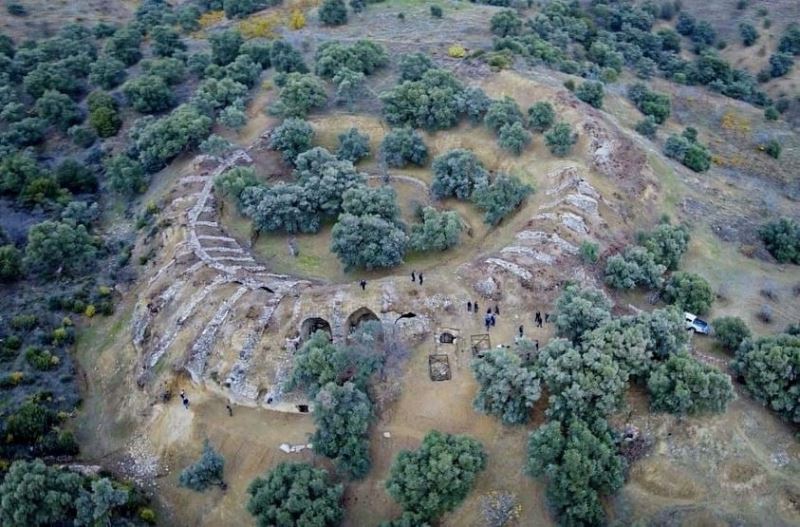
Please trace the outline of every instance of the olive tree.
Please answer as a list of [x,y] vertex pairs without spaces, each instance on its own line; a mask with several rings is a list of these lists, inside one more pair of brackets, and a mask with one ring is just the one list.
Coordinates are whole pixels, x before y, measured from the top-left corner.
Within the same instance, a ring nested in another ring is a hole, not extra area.
[[211,46],[212,55],[212,59],[215,64],[222,66],[226,65],[234,61],[238,55],[244,40],[238,29],[225,29],[227,30],[213,32],[209,35],[208,39]]
[[548,101],[541,101],[536,103],[528,109],[528,124],[531,129],[540,132],[544,132],[552,126],[555,120],[555,112],[553,107]]
[[303,120],[294,118],[288,118],[281,125],[274,129],[270,135],[269,142],[269,148],[280,151],[285,161],[293,164],[298,155],[310,149],[314,135],[313,129],[309,123]]
[[498,133],[505,126],[517,123],[523,124],[523,115],[518,105],[514,99],[506,95],[503,99],[492,101],[489,106],[484,117],[484,122],[493,132]]
[[223,485],[224,459],[213,447],[207,439],[204,444],[202,455],[197,461],[183,470],[179,476],[179,484],[194,491],[201,492],[213,485]]
[[569,124],[563,122],[559,122],[553,126],[551,130],[545,133],[545,141],[552,154],[559,157],[567,156],[571,151],[573,146],[577,141],[577,134],[573,132]]
[[73,124],[82,120],[82,115],[77,105],[66,95],[54,90],[47,90],[43,94],[35,103],[35,110],[38,116],[61,130],[65,131]]
[[743,380],[746,388],[759,402],[779,414],[782,418],[794,423],[800,422],[800,382],[795,372],[800,371],[800,335],[779,334],[755,339],[746,339],[739,348],[731,365],[736,374]]
[[576,285],[568,285],[557,301],[555,307],[554,321],[557,335],[578,342],[583,334],[599,327],[610,320],[612,304],[602,291],[591,287],[581,288]]
[[472,196],[475,189],[487,185],[488,174],[483,165],[471,151],[464,149],[453,149],[433,159],[432,167],[434,174],[431,190],[433,196],[439,199],[450,197],[456,197],[460,199],[468,199]]
[[575,91],[575,95],[582,101],[587,103],[596,108],[602,108],[604,95],[603,84],[599,82],[588,81],[581,84]]
[[250,186],[243,189],[240,195],[240,202],[243,213],[252,219],[254,227],[258,232],[314,233],[320,230],[322,219],[316,204],[308,194],[304,186],[292,184],[278,184],[268,188],[260,186]]
[[383,114],[391,126],[409,126],[431,130],[448,129],[456,124],[466,109],[463,97],[465,90],[461,83],[449,71],[433,68],[426,71],[418,81],[405,81],[379,96],[384,105]]
[[507,216],[514,212],[533,191],[533,187],[521,182],[518,177],[501,173],[497,175],[491,184],[478,187],[472,195],[473,202],[481,209],[485,211],[484,222],[490,225],[496,225]]
[[627,369],[622,367],[614,357],[603,348],[591,346],[584,349],[574,347],[568,340],[558,338],[550,341],[540,352],[537,358],[541,377],[548,389],[549,403],[547,414],[550,419],[590,418],[601,417],[611,414],[620,408],[624,391],[627,387],[628,377]]
[[372,404],[367,394],[350,382],[341,385],[331,382],[322,387],[316,396],[314,406],[314,421],[317,428],[311,439],[315,452],[332,459],[340,470],[355,478],[362,478],[368,473],[370,466],[368,429],[373,416]]
[[320,21],[325,25],[332,26],[344,25],[347,21],[347,11],[346,6],[343,0],[324,0],[318,11]]
[[680,309],[697,314],[704,314],[709,310],[714,300],[715,296],[708,282],[702,277],[694,273],[682,272],[676,272],[669,279],[665,285],[662,292],[662,296],[666,302],[676,305]]
[[78,276],[93,270],[95,264],[96,250],[92,239],[83,225],[74,226],[67,223],[46,220],[31,227],[28,233],[28,239],[23,260],[25,267],[34,273],[44,277],[51,277],[59,275]]
[[124,85],[122,89],[131,107],[135,110],[142,113],[154,113],[162,111],[172,107],[175,101],[173,91],[162,77],[153,75],[144,75],[127,81]]
[[409,247],[416,252],[443,251],[459,244],[460,234],[463,229],[462,220],[456,211],[439,211],[432,207],[424,207],[422,211],[421,223],[412,225],[409,241]]
[[308,68],[305,64],[301,53],[285,40],[276,40],[272,42],[270,57],[270,62],[277,72],[289,73],[293,72],[304,73],[308,72]]
[[333,228],[332,235],[331,250],[340,258],[346,269],[361,268],[368,270],[393,267],[402,263],[408,238],[402,228],[395,224],[375,215],[355,216],[351,214],[342,214]]
[[419,166],[423,166],[428,157],[428,150],[420,134],[410,128],[407,127],[403,128],[396,128],[387,133],[381,143],[380,150],[381,157],[388,166],[398,168],[405,167],[409,162]]
[[386,485],[389,494],[406,510],[418,514],[423,520],[434,520],[443,514],[456,508],[466,497],[472,488],[478,474],[484,470],[487,457],[480,442],[467,436],[453,435],[431,430],[425,437],[419,449],[411,451],[401,451],[393,462]]
[[112,89],[122,83],[126,75],[126,66],[122,61],[110,56],[102,56],[91,65],[91,71],[89,77],[89,81],[93,84],[107,90]]
[[148,179],[140,163],[125,154],[118,154],[105,160],[104,165],[106,172],[106,180],[111,190],[117,193],[127,195],[132,195],[144,192],[148,184]]
[[683,255],[687,250],[690,239],[690,235],[687,227],[683,225],[677,226],[673,226],[667,223],[662,223],[653,230],[639,235],[639,241],[654,258],[657,263],[666,267],[667,270],[672,271],[677,269]]
[[67,519],[74,517],[74,506],[82,487],[83,479],[78,473],[47,466],[39,459],[32,461],[16,461],[11,465],[0,486],[0,523],[12,527],[34,527],[50,525],[57,525]]
[[524,367],[521,359],[515,351],[502,348],[484,352],[483,356],[472,360],[471,368],[480,386],[473,405],[477,411],[499,417],[504,424],[512,425],[525,423],[529,420],[532,408],[541,396],[540,380],[532,369]]
[[522,26],[522,20],[515,10],[505,9],[507,10],[502,10],[493,15],[490,21],[491,32],[498,37],[514,36],[520,33]]
[[343,510],[341,502],[343,494],[343,485],[339,484],[335,485],[330,482],[326,471],[304,463],[289,463],[285,462],[278,465],[264,476],[254,479],[248,487],[247,491],[250,496],[246,509],[256,518],[259,527],[267,527],[277,525],[313,525],[317,527],[335,527],[340,524],[343,514]]
[[428,55],[418,52],[405,54],[400,56],[398,65],[401,81],[419,81],[427,71],[435,67],[433,62]]
[[651,398],[651,408],[656,411],[663,411],[680,415],[691,415],[701,413],[721,413],[725,411],[727,404],[735,398],[731,381],[729,376],[715,368],[701,363],[686,353],[672,354],[668,359],[655,367],[646,382]]
[[369,330],[362,331],[363,323],[357,331],[350,335],[351,345],[335,345],[331,342],[330,334],[324,331],[316,331],[295,354],[293,369],[284,386],[285,390],[302,389],[312,397],[316,397],[322,388],[330,383],[341,385],[350,382],[362,391],[366,391],[368,379],[382,366],[384,357],[368,345],[362,345],[362,340],[368,342]]
[[717,318],[711,323],[714,330],[714,336],[718,343],[727,351],[732,352],[737,350],[744,340],[751,338],[752,334],[745,322],[739,317],[728,316]]
[[795,220],[788,218],[780,218],[780,219],[768,222],[759,229],[759,235],[764,243],[769,253],[780,263],[791,263],[800,264],[800,224]]
[[605,281],[610,287],[618,289],[632,289],[638,286],[642,286],[658,290],[663,284],[663,275],[666,270],[665,266],[658,263],[651,252],[640,246],[628,246],[622,255],[617,254],[608,258],[605,273]]
[[538,428],[530,437],[528,447],[528,472],[535,477],[544,477],[547,481],[547,499],[557,511],[562,525],[601,525],[607,522],[601,500],[602,496],[613,494],[623,486],[625,477],[625,462],[618,452],[612,432],[604,418],[586,422],[579,419],[565,419],[560,421],[552,421]]
[[507,124],[501,127],[498,133],[498,143],[500,147],[516,155],[520,155],[525,148],[532,142],[532,135],[523,126],[519,121],[512,124]]
[[398,204],[395,190],[389,186],[372,187],[364,186],[357,186],[346,191],[342,195],[342,209],[344,213],[350,214],[356,216],[371,215],[378,216],[390,222],[398,223],[400,215],[400,208]]
[[336,152],[337,157],[341,159],[350,161],[354,164],[369,156],[370,152],[369,141],[369,135],[360,133],[357,128],[352,127],[345,132],[338,135],[339,146]]
[[313,75],[294,72],[287,75],[277,101],[269,111],[285,117],[305,117],[312,109],[324,106],[327,101],[327,96],[324,85],[319,78]]

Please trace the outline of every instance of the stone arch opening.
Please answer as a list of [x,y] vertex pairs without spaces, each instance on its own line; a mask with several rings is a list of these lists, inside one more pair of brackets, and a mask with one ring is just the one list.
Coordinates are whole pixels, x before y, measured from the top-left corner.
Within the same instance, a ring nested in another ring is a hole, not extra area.
[[439,342],[443,344],[452,344],[454,343],[456,339],[456,335],[452,333],[445,331],[439,335]]
[[347,320],[347,333],[348,335],[354,332],[362,324],[366,322],[373,321],[380,322],[380,320],[375,313],[366,307],[361,307],[350,315]]
[[306,340],[317,331],[323,331],[327,333],[332,340],[332,329],[330,323],[325,319],[318,317],[311,317],[304,320],[301,325],[300,332],[300,337],[302,341]]

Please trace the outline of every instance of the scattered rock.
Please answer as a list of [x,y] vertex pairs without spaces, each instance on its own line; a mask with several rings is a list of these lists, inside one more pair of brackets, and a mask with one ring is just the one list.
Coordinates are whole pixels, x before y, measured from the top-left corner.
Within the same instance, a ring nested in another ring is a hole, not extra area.
[[498,301],[502,298],[502,294],[496,280],[491,276],[487,276],[487,277],[474,283],[473,288],[476,292],[484,297],[484,298]]

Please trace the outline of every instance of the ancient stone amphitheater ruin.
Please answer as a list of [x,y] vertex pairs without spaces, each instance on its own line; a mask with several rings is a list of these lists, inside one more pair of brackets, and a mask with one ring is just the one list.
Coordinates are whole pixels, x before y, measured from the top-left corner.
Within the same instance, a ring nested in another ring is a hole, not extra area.
[[334,341],[343,341],[352,329],[365,320],[379,320],[394,338],[417,344],[437,327],[437,314],[464,305],[473,294],[496,300],[503,294],[522,295],[525,290],[553,299],[566,279],[590,284],[593,280],[576,261],[581,240],[607,238],[609,217],[618,222],[623,214],[581,175],[589,170],[613,181],[617,187],[624,170],[641,170],[643,165],[620,167],[610,162],[622,151],[639,153],[628,140],[589,120],[582,129],[591,140],[588,153],[593,165],[590,169],[569,164],[545,175],[543,187],[536,190],[548,199],[514,236],[513,242],[441,273],[449,273],[463,288],[463,294],[437,294],[413,301],[399,291],[391,277],[371,282],[369,296],[360,295],[354,284],[327,284],[274,273],[257,262],[247,247],[228,234],[220,220],[218,202],[214,192],[214,178],[233,166],[251,164],[253,149],[265,149],[266,133],[247,150],[238,150],[222,160],[199,155],[174,187],[164,215],[172,225],[160,232],[161,251],[152,274],[140,293],[132,324],[132,339],[140,360],[139,385],[151,388],[165,368],[188,373],[193,382],[215,390],[236,403],[295,412],[301,398],[281,392],[281,383],[291,366],[291,354],[307,336],[317,330],[328,331]]

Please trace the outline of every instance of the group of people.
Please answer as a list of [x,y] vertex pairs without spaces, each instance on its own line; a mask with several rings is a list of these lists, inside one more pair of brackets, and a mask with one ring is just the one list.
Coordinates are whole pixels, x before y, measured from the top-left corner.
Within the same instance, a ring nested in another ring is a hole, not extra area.
[[544,313],[544,318],[543,320],[541,312],[537,311],[534,318],[537,327],[543,327],[543,322],[548,324],[550,315],[549,313]]
[[[495,304],[494,308],[488,308],[484,317],[484,322],[487,333],[490,328],[496,325],[496,320],[500,313],[499,306]],[[477,302],[467,301],[467,308],[468,312],[473,312],[477,314],[479,311],[479,305]]]

